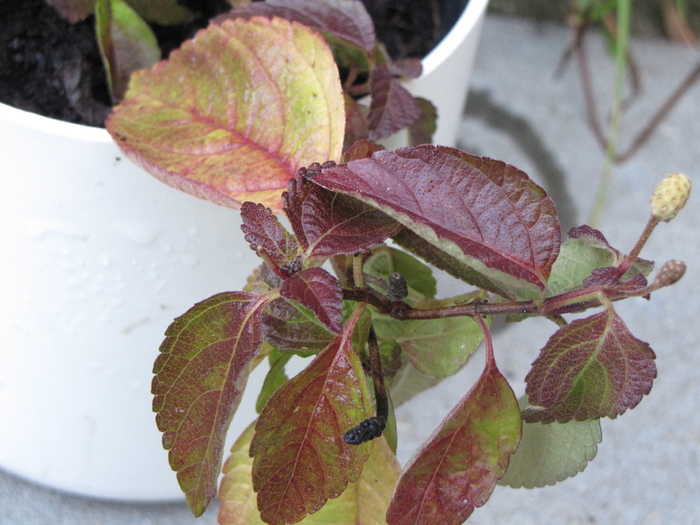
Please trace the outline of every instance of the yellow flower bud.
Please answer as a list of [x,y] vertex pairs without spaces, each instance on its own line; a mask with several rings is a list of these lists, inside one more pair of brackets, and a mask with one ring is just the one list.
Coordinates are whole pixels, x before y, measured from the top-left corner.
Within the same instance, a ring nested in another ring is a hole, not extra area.
[[651,206],[652,216],[662,221],[668,221],[674,218],[679,211],[684,207],[690,194],[691,186],[690,180],[686,175],[678,173],[674,173],[665,177],[656,187],[650,201]]

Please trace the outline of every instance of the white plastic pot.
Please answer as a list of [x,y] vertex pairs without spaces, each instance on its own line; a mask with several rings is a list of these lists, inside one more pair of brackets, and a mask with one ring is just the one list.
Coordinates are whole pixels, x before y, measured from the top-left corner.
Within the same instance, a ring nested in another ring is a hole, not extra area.
[[[179,192],[160,183],[123,158],[105,130],[56,121],[0,104],[0,146],[3,186],[0,196],[0,453],[0,468],[45,485],[83,495],[114,499],[153,501],[182,498],[151,412],[151,369],[167,325],[196,302],[220,291],[238,289],[259,261],[243,240],[237,213]],[[453,144],[464,103],[467,81],[487,0],[472,0],[453,30],[424,61],[425,76],[413,82],[409,89],[438,103],[440,122],[436,143]],[[246,394],[233,423],[232,434],[238,434],[254,417],[255,393]],[[261,368],[251,376],[251,391],[255,392],[265,373]]]

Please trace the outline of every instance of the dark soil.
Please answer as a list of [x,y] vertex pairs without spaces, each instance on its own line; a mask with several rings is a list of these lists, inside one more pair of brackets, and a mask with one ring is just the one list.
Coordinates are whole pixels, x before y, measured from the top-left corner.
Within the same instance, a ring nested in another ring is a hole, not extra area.
[[[110,109],[110,101],[103,68],[94,34],[94,22],[92,17],[77,24],[71,24],[61,18],[54,9],[46,5],[44,0],[0,0],[0,102],[60,120],[101,127]],[[456,19],[449,16],[452,9],[458,15],[468,0],[363,0],[375,23],[378,35],[394,59],[406,57],[423,57],[436,45]],[[154,26],[164,57],[206,24],[209,19],[231,8],[226,0],[182,0],[179,2],[202,15],[192,23],[175,27]]]

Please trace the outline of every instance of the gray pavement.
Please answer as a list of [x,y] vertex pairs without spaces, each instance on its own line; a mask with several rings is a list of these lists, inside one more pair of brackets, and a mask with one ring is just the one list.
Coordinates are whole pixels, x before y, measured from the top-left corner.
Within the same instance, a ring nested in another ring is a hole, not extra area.
[[[650,395],[636,409],[614,420],[603,421],[603,439],[596,458],[582,474],[551,487],[532,490],[497,487],[487,506],[474,512],[468,524],[554,525],[561,524],[700,524],[700,380],[700,333],[696,327],[700,296],[691,292],[700,289],[700,264],[692,257],[700,255],[700,216],[697,193],[675,221],[660,226],[641,256],[661,262],[675,257],[688,262],[688,273],[678,285],[655,294],[650,302],[634,299],[616,307],[632,332],[656,350],[659,376]],[[573,63],[559,76],[555,75],[559,59],[569,43],[570,32],[564,27],[490,16],[486,21],[471,86],[470,100],[461,135],[461,147],[467,151],[504,160],[526,171],[552,193],[568,226],[586,222],[604,157],[586,124],[579,79]],[[690,91],[639,153],[626,163],[615,168],[609,202],[599,225],[613,245],[629,250],[647,220],[649,194],[664,174],[682,170],[698,183],[700,174],[700,84]],[[195,521],[181,503],[142,504],[96,501],[48,490],[0,471],[0,525],[161,525],[217,522],[215,507]],[[657,40],[634,40],[633,47],[645,89],[625,114],[621,142],[623,147],[700,57],[700,48],[685,48]],[[479,354],[464,371],[398,409],[399,459],[403,462],[466,391],[480,371]],[[536,321],[499,330],[494,340],[498,365],[520,395],[524,389],[523,376],[552,331],[549,323]],[[589,51],[594,80],[601,101],[609,100],[613,69],[601,40],[591,37]]]

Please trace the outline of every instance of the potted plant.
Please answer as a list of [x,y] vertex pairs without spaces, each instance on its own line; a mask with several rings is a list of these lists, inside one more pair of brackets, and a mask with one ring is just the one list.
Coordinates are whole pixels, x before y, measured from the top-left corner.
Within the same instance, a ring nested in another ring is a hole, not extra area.
[[[87,495],[111,498],[152,500],[176,498],[181,492],[167,464],[149,405],[152,355],[172,317],[202,297],[222,289],[237,289],[259,262],[254,253],[239,244],[238,217],[229,211],[164,187],[127,161],[104,129],[62,122],[0,104],[0,132],[8,182],[0,207],[3,220],[2,278],[3,314],[0,330],[3,339],[0,402],[0,466],[39,483]],[[455,31],[442,40],[467,72],[469,68],[454,39],[461,36],[467,43],[467,57],[473,53],[486,0],[471,0]],[[424,70],[441,70],[442,45],[424,60]],[[254,397],[239,410],[239,431],[244,427],[246,405],[250,421],[254,416]],[[440,142],[451,143],[454,135],[446,131]],[[467,87],[454,85],[456,93],[463,97]],[[448,111],[458,115],[459,100]],[[426,75],[411,81],[417,86]]]
[[[164,63],[134,76],[129,93],[107,124],[124,153],[166,183],[222,205],[240,208],[244,238],[262,261],[241,291],[224,290],[195,304],[169,326],[154,366],[153,407],[169,460],[193,513],[200,516],[217,493],[222,501],[219,523],[317,523],[460,524],[487,501],[497,483],[531,487],[559,481],[584,469],[600,439],[600,418],[614,418],[635,407],[649,393],[657,374],[654,351],[631,333],[614,307],[619,300],[648,296],[678,281],[686,271],[683,261],[669,260],[649,280],[654,264],[638,256],[655,227],[674,218],[690,196],[690,181],[682,174],[667,175],[652,193],[650,216],[635,245],[623,251],[612,246],[601,232],[583,224],[562,237],[556,207],[546,193],[518,168],[445,146],[415,145],[390,151],[371,139],[390,135],[398,126],[381,127],[380,121],[407,123],[391,99],[409,105],[392,77],[407,68],[323,25],[343,13],[326,4],[310,18],[336,49],[343,75],[326,75],[330,53],[322,37],[296,21],[309,15],[302,9],[269,18],[258,12],[240,12],[203,33]],[[483,341],[487,360],[481,374],[402,471],[395,458],[397,434],[393,407],[465,366]],[[552,333],[526,377],[526,395],[518,400],[497,365],[489,327],[494,315],[522,322],[538,315],[552,321]],[[256,393],[259,416],[236,440],[226,461],[226,436],[246,390]],[[421,259],[447,272],[471,290],[437,299],[433,271]],[[362,109],[354,96],[368,77],[376,86],[369,109]],[[251,372],[264,360],[270,365],[261,386],[248,384]],[[564,435],[570,444],[565,462],[539,461],[556,453]],[[419,115],[410,126],[413,140],[428,128]],[[295,376],[287,366],[295,357],[307,360]],[[232,57],[221,56],[223,45],[236,50]],[[288,227],[274,212],[282,210]]]

